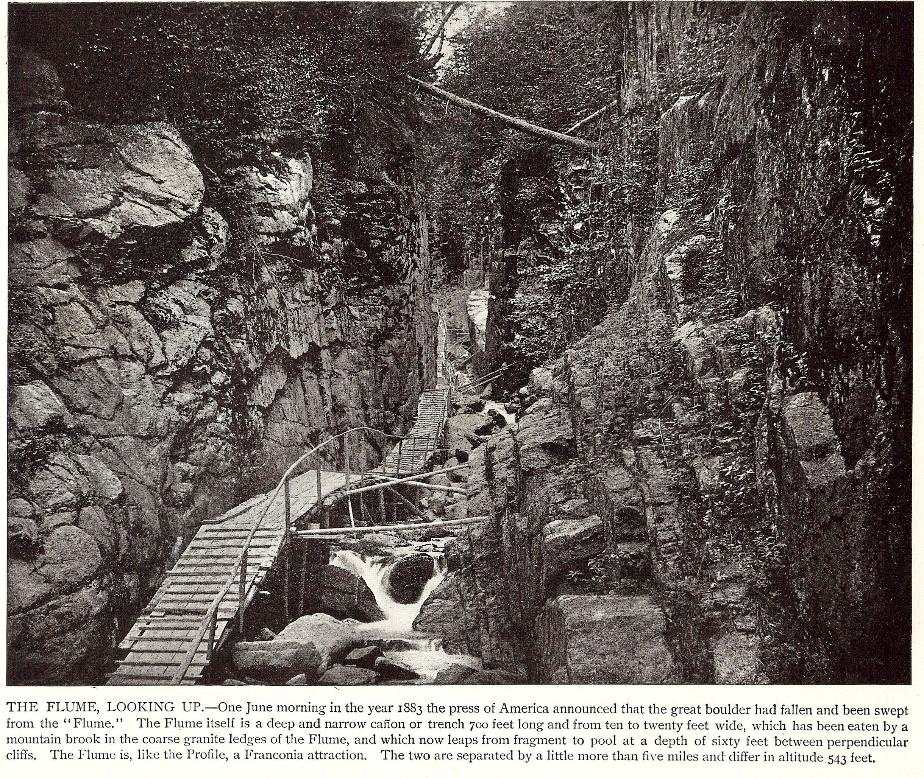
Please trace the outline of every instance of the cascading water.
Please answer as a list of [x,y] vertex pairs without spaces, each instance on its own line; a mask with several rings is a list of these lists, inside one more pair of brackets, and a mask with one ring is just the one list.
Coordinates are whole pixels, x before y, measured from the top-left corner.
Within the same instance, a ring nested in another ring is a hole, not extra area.
[[508,411],[504,405],[498,402],[491,400],[485,400],[482,413],[488,414],[488,412],[493,410],[502,416],[506,422],[508,426],[516,423],[516,416]]
[[396,601],[388,591],[387,580],[389,570],[399,560],[395,557],[366,557],[349,550],[338,550],[331,553],[330,564],[346,570],[361,578],[368,586],[385,618],[381,620],[358,625],[357,629],[382,642],[387,648],[389,640],[402,647],[383,651],[386,656],[407,665],[417,671],[421,678],[431,680],[443,669],[453,664],[463,664],[473,667],[480,667],[480,661],[472,656],[449,654],[442,649],[441,641],[414,631],[413,624],[427,598],[439,585],[445,577],[447,569],[445,558],[441,553],[429,553],[434,561],[434,573],[425,584],[419,596],[413,603],[405,604]]

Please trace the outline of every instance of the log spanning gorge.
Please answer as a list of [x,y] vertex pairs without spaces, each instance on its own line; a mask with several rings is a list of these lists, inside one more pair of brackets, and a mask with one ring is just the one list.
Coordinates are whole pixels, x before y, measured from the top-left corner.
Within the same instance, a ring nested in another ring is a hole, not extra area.
[[[20,4],[10,10],[7,661],[8,684],[300,686],[511,684],[898,684],[911,680],[911,10],[898,3],[512,3]],[[101,712],[174,717],[177,732],[202,711],[143,699]],[[244,698],[209,715],[215,729],[239,713],[273,713]],[[567,705],[524,711],[507,702],[510,716],[582,714]],[[94,707],[60,708],[93,728]],[[334,721],[319,702],[290,711]]]

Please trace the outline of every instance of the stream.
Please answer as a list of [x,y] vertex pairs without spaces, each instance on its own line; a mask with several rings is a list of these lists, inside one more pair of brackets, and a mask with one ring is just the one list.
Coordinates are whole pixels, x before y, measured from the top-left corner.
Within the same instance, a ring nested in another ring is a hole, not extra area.
[[413,624],[427,598],[442,583],[447,571],[446,559],[441,552],[428,552],[434,561],[434,572],[413,603],[405,604],[397,602],[388,591],[387,580],[390,569],[398,562],[399,557],[365,556],[349,550],[336,550],[331,553],[330,564],[348,571],[361,578],[368,586],[385,618],[381,620],[357,625],[357,630],[382,643],[384,655],[411,668],[425,681],[433,681],[441,670],[460,664],[475,668],[481,668],[481,662],[477,658],[466,655],[446,653],[439,639],[414,631]]

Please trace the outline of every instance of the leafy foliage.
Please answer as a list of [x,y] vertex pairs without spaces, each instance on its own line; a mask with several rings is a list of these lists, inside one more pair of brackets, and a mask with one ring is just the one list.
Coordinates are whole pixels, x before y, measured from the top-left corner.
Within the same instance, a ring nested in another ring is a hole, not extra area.
[[383,133],[407,137],[416,115],[400,79],[415,55],[420,34],[412,7],[401,4],[198,4],[107,4],[82,5],[77,18],[73,7],[58,5],[20,6],[11,13],[11,40],[53,59],[62,71],[70,97],[86,111],[108,121],[157,119],[175,122],[201,155],[219,162],[260,159],[269,145],[292,154],[322,145],[338,170],[355,164],[356,148]]
[[[564,130],[580,118],[614,99],[618,92],[622,61],[614,49],[625,10],[617,4],[591,3],[513,3],[501,12],[487,6],[478,11],[454,41],[453,58],[443,75],[444,88],[506,114],[516,116],[551,129]],[[505,164],[533,147],[532,141],[513,131],[478,118],[432,106],[426,118],[430,133],[424,163],[437,229],[434,244],[445,253],[449,269],[461,270],[465,259],[460,254],[498,245],[501,226],[497,221],[497,187]]]

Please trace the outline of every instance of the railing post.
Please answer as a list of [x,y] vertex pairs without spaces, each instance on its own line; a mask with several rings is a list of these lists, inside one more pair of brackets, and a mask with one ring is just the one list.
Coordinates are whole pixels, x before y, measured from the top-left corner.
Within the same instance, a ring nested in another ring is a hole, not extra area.
[[246,591],[246,584],[248,561],[248,550],[245,545],[242,555],[239,582],[238,601],[238,630],[242,639],[244,636],[245,619],[244,615]]
[[401,473],[402,463],[403,448],[404,438],[399,439],[396,469],[395,475],[399,477]]
[[[344,434],[344,450],[345,472],[345,490],[349,491],[351,476],[351,469],[349,445],[349,432]],[[347,505],[351,526],[355,526],[355,522],[353,513],[352,498],[347,496]]]
[[289,623],[290,581],[290,532],[291,512],[290,489],[290,481],[287,477],[284,484],[284,530],[283,547],[282,551],[283,555],[284,575],[284,600],[283,607],[285,622]]
[[301,560],[300,579],[298,605],[298,611],[297,616],[300,617],[304,614],[304,606],[305,586],[307,566],[307,555],[308,541],[304,540],[300,543],[301,553]]
[[211,613],[209,630],[207,654],[207,660],[211,661],[214,649],[215,638],[217,627],[217,606]]
[[349,487],[351,476],[351,470],[349,446],[349,433],[345,433],[343,439],[344,466],[345,478],[345,486],[348,491]]
[[316,502],[319,506],[321,502],[322,489],[321,466],[320,457],[316,457],[316,485],[317,495]]
[[381,519],[383,524],[387,524],[386,504],[385,502],[384,489],[378,491],[378,496],[379,508]]

